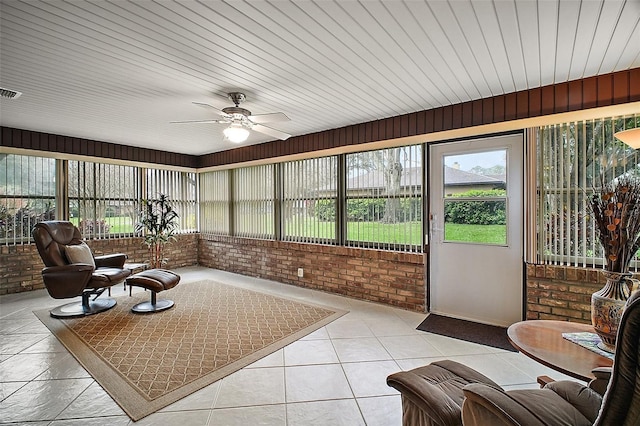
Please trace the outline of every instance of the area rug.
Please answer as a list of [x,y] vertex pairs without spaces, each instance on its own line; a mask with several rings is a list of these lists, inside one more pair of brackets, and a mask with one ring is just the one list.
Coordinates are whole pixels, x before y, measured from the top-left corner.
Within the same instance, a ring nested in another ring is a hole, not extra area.
[[244,289],[212,281],[202,281],[182,284],[157,296],[176,301],[173,309],[153,314],[133,314],[130,310],[134,304],[150,299],[149,292],[134,293],[133,297],[124,296],[118,297],[116,307],[103,313],[81,318],[61,320],[50,317],[48,310],[34,311],[37,316],[132,419],[136,421],[246,366],[318,329],[345,314],[346,312]]
[[417,328],[419,330],[458,339],[515,352],[518,352],[510,343],[507,336],[507,329],[503,327],[483,324],[470,321],[433,314],[429,314],[426,318]]

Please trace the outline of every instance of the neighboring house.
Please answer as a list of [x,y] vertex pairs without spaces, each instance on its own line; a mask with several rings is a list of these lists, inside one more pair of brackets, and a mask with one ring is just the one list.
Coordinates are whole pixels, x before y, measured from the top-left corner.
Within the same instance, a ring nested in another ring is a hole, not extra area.
[[445,166],[445,196],[462,193],[471,190],[481,190],[504,189],[506,181],[506,176],[502,175],[503,176],[487,176],[461,170],[454,167]]
[[[481,190],[504,189],[506,180],[504,175],[497,175],[487,176],[461,170],[454,167],[445,166],[445,195],[449,195],[462,193],[471,190]],[[387,193],[384,173],[378,169],[356,176],[350,177],[347,181],[347,196],[351,198],[360,196],[364,197],[381,196]],[[421,190],[421,169],[417,167],[411,167],[403,170],[400,181],[400,190],[398,195],[419,194]],[[315,194],[321,197],[328,195],[327,192],[336,190],[325,186]]]

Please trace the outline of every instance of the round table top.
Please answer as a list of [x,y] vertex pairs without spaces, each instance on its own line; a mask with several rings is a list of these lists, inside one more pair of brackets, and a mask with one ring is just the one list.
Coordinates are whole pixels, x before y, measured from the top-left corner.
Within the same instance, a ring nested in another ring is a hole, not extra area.
[[611,367],[614,361],[608,358],[563,338],[561,333],[586,332],[595,333],[591,325],[551,320],[530,320],[512,324],[507,331],[508,337],[514,347],[524,354],[557,371],[583,381],[589,381],[595,378],[591,371],[597,367]]

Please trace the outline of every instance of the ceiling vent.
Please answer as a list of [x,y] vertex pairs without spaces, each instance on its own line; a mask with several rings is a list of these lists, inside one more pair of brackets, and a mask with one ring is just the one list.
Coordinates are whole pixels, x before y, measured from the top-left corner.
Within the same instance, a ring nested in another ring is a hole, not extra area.
[[22,92],[15,91],[4,88],[0,88],[0,98],[15,99],[21,96]]

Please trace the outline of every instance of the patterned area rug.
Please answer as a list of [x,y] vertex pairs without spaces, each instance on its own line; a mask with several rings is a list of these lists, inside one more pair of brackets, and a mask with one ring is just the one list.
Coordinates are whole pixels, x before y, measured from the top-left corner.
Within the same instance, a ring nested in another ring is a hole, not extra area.
[[347,312],[294,301],[211,281],[180,283],[177,287],[159,294],[158,298],[175,300],[174,308],[159,313],[139,315],[129,312],[132,306],[150,298],[148,291],[118,298],[116,307],[106,312],[82,318],[62,320],[52,318],[47,310],[34,312],[38,317],[134,421],[138,420],[250,364],[337,319]]

